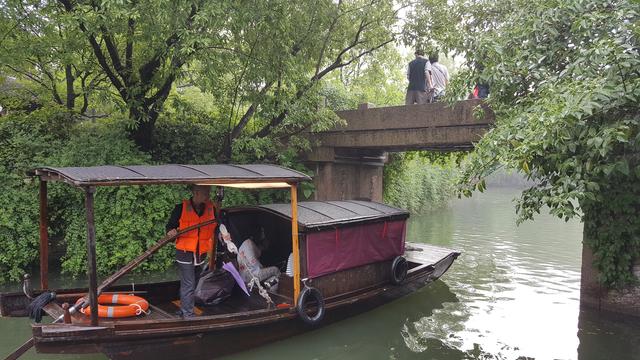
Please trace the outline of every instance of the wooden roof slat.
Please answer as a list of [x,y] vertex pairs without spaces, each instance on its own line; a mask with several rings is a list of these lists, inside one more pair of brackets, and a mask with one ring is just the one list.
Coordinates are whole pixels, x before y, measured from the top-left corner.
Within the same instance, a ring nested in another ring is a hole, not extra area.
[[179,165],[181,166],[189,169],[194,170],[206,176],[210,175],[208,174],[207,173],[197,169],[191,166],[187,165]]
[[263,176],[263,174],[256,171],[254,171],[243,166],[237,165],[228,164],[230,165],[228,166],[233,166],[237,168],[240,168],[244,170],[249,171],[253,173],[257,174],[261,176]]
[[114,165],[114,166],[128,170],[137,174],[141,176],[145,176],[145,175],[134,170],[130,168],[124,166]]

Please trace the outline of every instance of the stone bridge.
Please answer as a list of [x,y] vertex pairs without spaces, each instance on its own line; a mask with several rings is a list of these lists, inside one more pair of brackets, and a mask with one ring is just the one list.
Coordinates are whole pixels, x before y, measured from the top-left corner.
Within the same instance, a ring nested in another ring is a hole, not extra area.
[[[307,158],[309,167],[315,171],[316,200],[368,199],[382,202],[383,180],[383,167],[387,160],[387,153],[414,150],[453,151],[470,150],[494,121],[494,113],[479,100],[465,100],[457,103],[453,106],[443,103],[375,108],[371,108],[365,103],[356,110],[337,112],[338,116],[346,121],[346,125],[313,135],[311,140],[318,140],[321,145],[313,149]],[[483,114],[477,118],[475,112],[480,109]]]

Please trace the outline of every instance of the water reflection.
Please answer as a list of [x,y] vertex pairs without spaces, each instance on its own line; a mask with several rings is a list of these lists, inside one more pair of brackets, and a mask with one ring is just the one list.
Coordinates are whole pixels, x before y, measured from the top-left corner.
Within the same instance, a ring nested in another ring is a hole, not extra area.
[[[511,199],[514,194],[491,193],[478,197],[453,203],[449,222],[443,222],[439,215],[414,216],[409,231],[410,240],[437,243],[462,250],[463,254],[443,278],[461,301],[446,304],[429,318],[422,319],[407,325],[404,331],[407,347],[421,353],[448,358],[515,359],[522,358],[551,359],[575,359],[578,345],[577,328],[579,293],[580,242],[582,227],[580,223],[566,223],[547,216],[541,216],[534,222],[516,228]],[[435,233],[426,229],[446,229],[443,233]],[[455,349],[459,355],[452,355]]]
[[617,316],[603,316],[602,313],[589,309],[581,309],[579,317],[579,327],[578,336],[580,339],[580,344],[578,348],[578,360],[624,359],[640,359],[640,324],[637,319],[630,319]]
[[301,359],[395,359],[425,358],[422,353],[417,353],[407,345],[407,336],[412,336],[418,342],[423,342],[422,331],[416,332],[405,330],[414,323],[429,319],[437,312],[445,315],[444,307],[458,302],[458,298],[444,282],[436,281],[428,287],[420,290],[411,296],[405,297],[386,305],[350,319],[327,326],[303,335],[224,358],[225,359],[251,359],[272,358]]

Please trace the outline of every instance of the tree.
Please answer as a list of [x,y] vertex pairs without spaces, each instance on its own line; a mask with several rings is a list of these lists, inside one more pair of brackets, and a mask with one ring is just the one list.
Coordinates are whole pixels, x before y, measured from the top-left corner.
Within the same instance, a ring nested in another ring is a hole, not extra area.
[[234,141],[243,136],[258,140],[273,137],[281,141],[308,128],[320,120],[318,113],[318,96],[321,91],[320,82],[332,73],[357,62],[396,40],[393,29],[398,16],[392,1],[370,0],[333,1],[316,1],[236,3],[241,10],[232,11],[224,42],[212,47],[218,51],[214,54],[203,51],[198,54],[199,76],[198,83],[200,87],[209,91],[217,98],[228,117],[227,124],[228,129],[221,161],[231,159]]
[[[395,40],[394,27],[398,17],[394,2],[378,0],[320,1],[222,1],[212,2],[201,0],[133,0],[120,2],[71,0],[19,2],[4,0],[15,9],[5,15],[11,21],[6,27],[7,31],[14,27],[24,28],[25,38],[39,41],[37,46],[26,48],[20,65],[31,66],[31,71],[24,71],[14,66],[14,70],[36,82],[45,83],[32,72],[47,75],[46,65],[55,65],[65,70],[67,84],[82,76],[69,71],[68,54],[54,52],[38,64],[31,64],[24,59],[43,54],[51,44],[61,43],[66,51],[85,56],[88,50],[102,77],[108,80],[120,106],[128,112],[131,121],[132,137],[143,150],[150,150],[153,145],[153,132],[157,118],[167,98],[176,84],[192,84],[214,95],[227,118],[228,133],[225,142],[223,158],[230,159],[234,140],[244,134],[248,124],[252,122],[251,137],[264,138],[286,129],[280,136],[300,131],[299,117],[291,116],[297,110],[308,112],[318,83],[330,73],[356,62]],[[56,86],[50,86],[54,99],[59,99]]]
[[220,35],[221,31],[219,25],[223,23],[226,2],[182,1],[137,0],[121,2],[110,2],[58,0],[67,15],[59,19],[70,26],[74,26],[86,39],[102,72],[106,76],[128,112],[132,125],[132,136],[138,146],[145,150],[151,149],[153,129],[159,113],[184,65],[188,63],[197,49],[202,45],[197,42],[198,37],[206,33]]
[[[467,59],[467,70],[457,81],[460,89],[467,89],[477,81],[488,82],[491,87],[490,104],[496,114],[497,124],[478,144],[462,174],[461,191],[465,194],[484,189],[484,177],[500,166],[521,171],[537,183],[523,192],[516,206],[521,220],[530,219],[546,205],[552,214],[565,219],[580,217],[585,223],[585,242],[593,249],[602,282],[611,288],[635,282],[631,268],[640,255],[640,164],[639,160],[640,140],[640,57],[638,53],[640,3],[627,1],[580,0],[576,1],[551,0],[536,2],[515,0],[471,2],[455,1],[447,5],[448,13],[441,21],[455,21],[448,31],[434,33],[438,45],[462,55]],[[443,5],[435,1],[423,1],[421,7],[413,15],[414,28],[420,28],[422,19],[432,12],[442,15]],[[438,22],[437,16],[429,16],[429,21]]]
[[[37,1],[30,2],[20,1],[0,1],[3,10],[0,14],[0,65],[5,73],[14,75],[35,84],[49,94],[53,101],[71,111],[75,110],[82,114],[86,112],[91,94],[102,86],[106,78],[99,70],[92,56],[81,37],[62,23],[54,20],[60,18],[61,12],[55,4]],[[76,98],[83,99],[78,109]]]

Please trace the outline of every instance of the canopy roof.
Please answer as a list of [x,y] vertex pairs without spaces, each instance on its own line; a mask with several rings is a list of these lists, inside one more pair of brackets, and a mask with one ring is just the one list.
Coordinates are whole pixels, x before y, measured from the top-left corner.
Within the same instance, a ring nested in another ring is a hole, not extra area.
[[32,176],[37,176],[46,181],[62,181],[75,186],[108,186],[131,185],[168,184],[200,184],[252,188],[282,188],[289,187],[289,184],[310,180],[308,176],[300,172],[276,165],[260,164],[236,165],[225,164],[205,165],[172,165],[97,166],[91,167],[41,167],[28,172]]
[[[375,202],[350,200],[348,201],[318,201],[298,202],[298,223],[302,226],[308,229],[317,228],[334,225],[358,222],[378,219],[383,218],[402,218],[404,219],[409,217],[408,211]],[[291,219],[291,208],[290,204],[269,204],[258,207],[278,214],[284,217]]]

